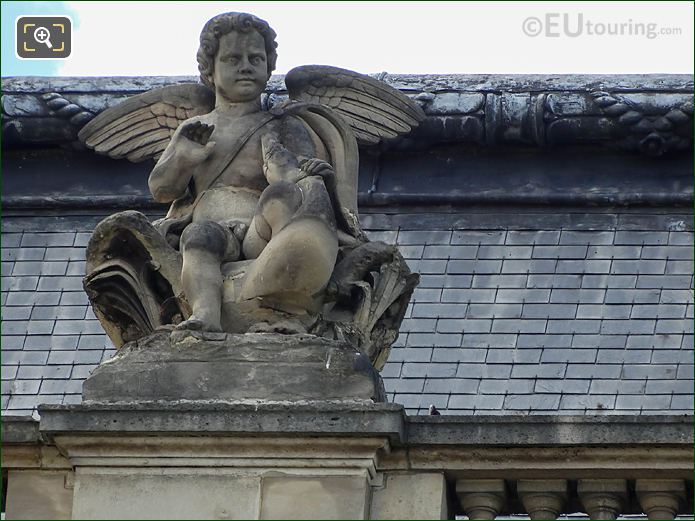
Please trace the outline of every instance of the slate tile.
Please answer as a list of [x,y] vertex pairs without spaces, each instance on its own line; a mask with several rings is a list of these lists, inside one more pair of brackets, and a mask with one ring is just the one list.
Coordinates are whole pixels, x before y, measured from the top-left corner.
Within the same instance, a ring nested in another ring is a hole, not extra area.
[[576,334],[578,335],[573,335],[571,345],[574,348],[588,348],[611,349],[625,349],[628,335],[606,335],[586,334],[588,335]]
[[32,309],[30,306],[25,306],[21,307],[6,307],[2,309],[1,314],[3,321],[19,320],[28,320],[30,317]]
[[668,260],[666,264],[665,274],[670,275],[686,275],[691,276],[694,271],[694,264],[692,260],[685,261],[683,260]]
[[550,410],[557,410],[560,402],[560,395],[544,394],[534,394],[530,395],[509,395],[505,397],[503,408],[506,410],[541,410],[545,411]]
[[384,378],[384,386],[387,392],[414,393],[423,393],[425,378],[416,379],[412,378],[409,379],[405,378],[394,379],[388,378]]
[[516,347],[521,348],[556,348],[571,347],[573,335],[554,334],[550,335],[543,334],[539,335],[533,334],[523,334],[518,336]]
[[543,363],[561,363],[565,362],[570,363],[595,363],[598,349],[562,348],[544,348],[540,361]]
[[443,289],[441,299],[442,302],[457,302],[480,303],[490,303],[494,302],[497,291],[496,289]]
[[506,237],[506,244],[515,245],[555,245],[559,243],[560,231],[552,230],[525,231],[515,230],[508,230]]
[[635,288],[637,281],[637,275],[593,274],[586,274],[582,276],[581,288]]
[[677,320],[659,319],[656,323],[656,328],[655,332],[658,334],[672,334],[693,333],[693,321],[685,319]]
[[633,365],[624,365],[622,373],[622,378],[629,379],[668,379],[676,377],[677,373],[677,366],[672,364],[657,365],[655,364],[637,364]]
[[690,287],[691,275],[639,275],[636,284],[636,288],[660,288],[681,290],[685,290]]
[[642,248],[641,257],[643,259],[659,259],[682,260],[693,260],[693,246],[645,246]]
[[547,333],[552,334],[566,334],[570,333],[579,334],[594,334],[599,332],[601,321],[597,320],[582,320],[578,319],[570,320],[557,320],[551,319],[547,321]]
[[585,259],[587,256],[587,246],[534,246],[532,258],[549,259]]
[[668,244],[673,245],[681,245],[688,246],[692,247],[694,242],[694,236],[693,232],[684,232],[670,231],[669,236]]
[[582,275],[553,275],[547,274],[543,275],[531,274],[528,277],[528,281],[525,287],[532,288],[579,288],[582,283]]
[[666,264],[666,260],[613,260],[610,273],[615,274],[651,274],[660,275],[665,273]]
[[435,330],[437,319],[407,319],[402,322],[400,330],[401,333],[418,332],[432,332]]
[[693,381],[685,380],[672,380],[648,380],[646,383],[646,394],[660,395],[673,393],[678,394],[693,394],[694,390]]
[[686,304],[661,304],[659,305],[637,305],[632,307],[630,318],[640,319],[641,318],[667,318],[674,319],[685,318],[686,310]]
[[646,387],[646,380],[626,380],[612,379],[608,380],[600,379],[593,379],[589,390],[590,394],[644,394]]
[[12,291],[8,296],[6,304],[8,306],[17,306],[50,305],[56,305],[60,299],[60,292],[16,292]]
[[422,377],[445,378],[453,378],[456,374],[457,364],[453,363],[415,363],[405,362],[400,377],[405,378],[413,377],[414,378]]
[[502,266],[502,260],[449,260],[446,269],[447,274],[496,274],[500,273]]
[[70,261],[67,267],[66,275],[73,276],[86,276],[86,263],[83,261]]
[[438,348],[433,351],[432,362],[441,362],[454,363],[458,362],[471,363],[480,363],[485,362],[487,350],[485,349],[457,348]]
[[497,303],[547,303],[550,298],[551,289],[498,289],[495,301]]
[[73,305],[88,305],[89,303],[86,293],[83,291],[65,292],[60,296],[60,304],[68,306]]
[[3,249],[6,248],[15,248],[19,246],[21,241],[22,233],[2,233],[0,236],[0,245]]
[[660,298],[661,290],[655,289],[607,289],[606,291],[604,303],[609,304],[643,304],[658,303]]
[[401,245],[428,245],[435,244],[448,245],[451,239],[452,231],[408,231],[400,230],[397,239],[397,244]]
[[492,333],[542,333],[546,332],[546,320],[530,319],[523,320],[509,319],[494,319],[492,327]]
[[616,400],[615,409],[631,410],[648,409],[667,409],[671,402],[671,394],[666,395],[618,395]]
[[[693,364],[679,364],[677,370],[676,378],[681,379],[686,379],[693,380],[694,377],[693,372]],[[656,376],[652,378],[657,378]]]
[[667,244],[669,235],[669,232],[645,231],[630,231],[620,230],[615,233],[615,245],[625,245],[654,245]]
[[[634,308],[630,305],[611,304],[607,305],[597,304],[580,304],[577,309],[576,318],[581,319],[627,319],[631,318],[631,313]],[[632,317],[635,318],[641,318],[639,317]],[[641,317],[644,318],[650,318],[648,317]]]
[[587,259],[639,259],[642,251],[642,246],[636,245],[623,246],[611,245],[605,246],[592,246],[587,249]]
[[429,393],[445,393],[454,395],[457,394],[477,394],[480,383],[480,379],[458,379],[454,380],[448,379],[432,379],[428,378],[425,383],[424,388],[424,392]]
[[571,379],[590,379],[594,378],[599,379],[616,379],[620,377],[623,366],[617,364],[613,365],[607,364],[603,365],[589,364],[582,364],[577,363],[573,364],[569,364],[564,378]]
[[525,288],[528,276],[524,274],[508,275],[494,274],[496,275],[488,275],[476,274],[473,279],[471,286],[474,288]]
[[17,376],[18,371],[18,367],[15,365],[10,366],[2,365],[1,370],[1,380],[14,380]]
[[451,244],[455,245],[462,244],[504,244],[505,242],[506,231],[502,230],[486,231],[464,230],[462,231],[454,231],[451,240]]
[[614,334],[620,335],[621,334],[633,334],[637,335],[642,334],[650,334],[654,333],[655,324],[655,320],[601,320],[601,334],[605,334],[609,335]]
[[651,352],[646,350],[599,350],[596,362],[600,364],[608,363],[609,364],[623,363],[630,364],[641,364],[650,363],[651,359]]
[[616,262],[618,261],[602,260],[566,260],[562,259],[557,261],[557,273],[583,274],[587,273],[591,274],[604,273],[609,273],[611,265],[611,262]]
[[437,332],[444,333],[486,333],[490,332],[492,320],[478,319],[439,319],[437,325]]
[[563,318],[570,319],[574,318],[577,312],[577,304],[529,304],[527,303],[523,305],[522,318]]
[[16,291],[34,291],[37,289],[39,278],[38,276],[13,276],[9,277],[0,277],[2,291],[7,291],[11,292]]
[[512,395],[521,394],[530,394],[534,392],[535,379],[494,380],[485,379],[481,381],[478,393],[484,394],[494,394],[503,395],[508,394]]
[[550,274],[555,273],[558,261],[551,259],[512,260],[504,259],[502,267],[502,274]]
[[441,317],[448,318],[462,318],[466,316],[467,304],[424,303],[418,303],[414,305],[411,316],[414,318],[437,318]]
[[560,379],[565,378],[565,373],[568,366],[564,363],[552,363],[547,364],[515,364],[512,369],[512,378],[551,378]]
[[616,402],[616,396],[612,395],[570,395],[566,394],[561,397],[559,408],[562,410],[583,410],[587,409],[594,410],[600,410],[613,409]]
[[470,318],[520,318],[522,315],[522,304],[506,304],[497,303],[493,304],[468,304],[467,317]]
[[43,376],[44,380],[64,380],[70,378],[70,374],[72,371],[72,365],[49,365],[43,368]]
[[477,258],[482,259],[530,259],[533,249],[531,246],[520,246],[498,245],[481,245],[478,249]]
[[58,261],[62,260],[69,261],[81,261],[85,260],[85,248],[57,247],[46,248],[44,260],[51,261]]
[[81,277],[67,277],[69,276],[62,277],[42,276],[38,283],[38,291],[77,291],[83,289]]
[[589,245],[612,244],[614,237],[614,232],[610,231],[582,231],[562,230],[559,244],[564,245]]
[[486,411],[491,410],[498,410],[502,408],[504,401],[505,397],[502,395],[481,395],[476,395],[474,402],[474,409]]
[[41,382],[41,380],[14,380],[12,387],[12,394],[17,395],[34,395],[38,393]]
[[428,362],[431,360],[433,348],[419,347],[417,348],[396,348],[392,349],[389,358],[389,362]]
[[659,300],[660,303],[669,304],[676,304],[689,303],[693,302],[693,291],[688,289],[662,289]]
[[550,380],[540,379],[535,382],[534,392],[543,394],[547,393],[556,394],[586,394],[588,393],[591,380]]
[[25,339],[25,335],[24,334],[20,335],[2,335],[0,342],[1,347],[3,353],[7,351],[22,350],[24,343]]
[[74,244],[75,236],[75,232],[55,233],[37,233],[32,232],[23,234],[20,245],[23,247],[58,247],[71,246]]
[[510,348],[515,347],[517,336],[516,334],[481,334],[467,333],[463,335],[462,344],[464,348],[508,347]]
[[479,247],[474,245],[458,246],[429,245],[424,248],[423,258],[430,259],[475,259]]

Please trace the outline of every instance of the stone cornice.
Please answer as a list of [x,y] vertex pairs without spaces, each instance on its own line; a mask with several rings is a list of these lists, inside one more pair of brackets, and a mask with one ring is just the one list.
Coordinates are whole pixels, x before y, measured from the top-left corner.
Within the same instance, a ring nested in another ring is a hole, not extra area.
[[[542,148],[556,146],[598,146],[655,156],[692,149],[693,77],[685,75],[634,75],[612,76],[570,75],[382,75],[377,76],[417,100],[429,116],[412,135],[386,146],[403,150],[419,150],[441,145],[464,145],[487,146],[510,145]],[[5,146],[28,146],[76,145],[76,132],[96,114],[132,95],[157,87],[179,83],[196,82],[198,78],[192,77],[2,78],[3,99],[2,103],[3,137]],[[282,76],[273,76],[263,102],[268,107],[286,99]]]

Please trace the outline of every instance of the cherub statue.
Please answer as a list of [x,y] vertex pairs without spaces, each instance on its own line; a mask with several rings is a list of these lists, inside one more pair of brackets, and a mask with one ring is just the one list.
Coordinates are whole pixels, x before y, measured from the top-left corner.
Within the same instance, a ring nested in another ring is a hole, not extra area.
[[265,21],[246,13],[225,13],[210,19],[202,31],[197,55],[202,84],[173,85],[135,96],[99,115],[81,130],[80,139],[97,152],[134,161],[158,159],[149,177],[149,187],[156,201],[172,204],[166,217],[152,224],[139,212],[123,212],[106,219],[96,229],[88,248],[85,286],[98,317],[117,346],[163,327],[220,332],[259,332],[310,333],[349,340],[383,365],[417,280],[393,246],[369,242],[361,230],[357,214],[358,144],[371,144],[409,132],[425,117],[420,108],[403,94],[372,78],[333,67],[309,66],[293,69],[285,79],[291,101],[264,111],[261,100],[276,61],[276,34]]

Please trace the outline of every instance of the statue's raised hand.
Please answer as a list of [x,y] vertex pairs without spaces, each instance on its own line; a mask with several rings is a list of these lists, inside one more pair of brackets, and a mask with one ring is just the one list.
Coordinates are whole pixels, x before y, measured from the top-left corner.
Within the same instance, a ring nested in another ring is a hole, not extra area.
[[209,125],[205,124],[200,121],[193,122],[184,124],[172,139],[172,146],[175,151],[178,158],[183,162],[190,165],[196,165],[207,159],[210,155],[215,146],[215,141],[210,141],[210,137],[214,129],[214,125]]

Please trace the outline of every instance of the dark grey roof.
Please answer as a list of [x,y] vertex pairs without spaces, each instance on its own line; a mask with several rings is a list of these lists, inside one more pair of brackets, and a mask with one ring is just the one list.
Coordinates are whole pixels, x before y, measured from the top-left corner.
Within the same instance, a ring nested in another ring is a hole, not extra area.
[[[371,238],[397,242],[412,268],[423,276],[383,374],[389,399],[404,404],[411,413],[424,413],[431,403],[446,414],[525,414],[692,413],[693,404],[693,232],[683,230],[679,220],[654,219],[654,229],[541,229],[529,229],[379,230],[380,216],[371,214],[363,219],[372,226]],[[115,352],[90,308],[80,282],[84,268],[84,251],[95,217],[74,218],[66,224],[76,230],[44,232],[38,230],[61,228],[48,218],[4,217],[2,243],[2,408],[13,414],[31,414],[38,403],[79,403],[82,380],[101,362]],[[554,221],[552,214],[546,220],[546,228]],[[422,228],[413,216],[413,228]]]

